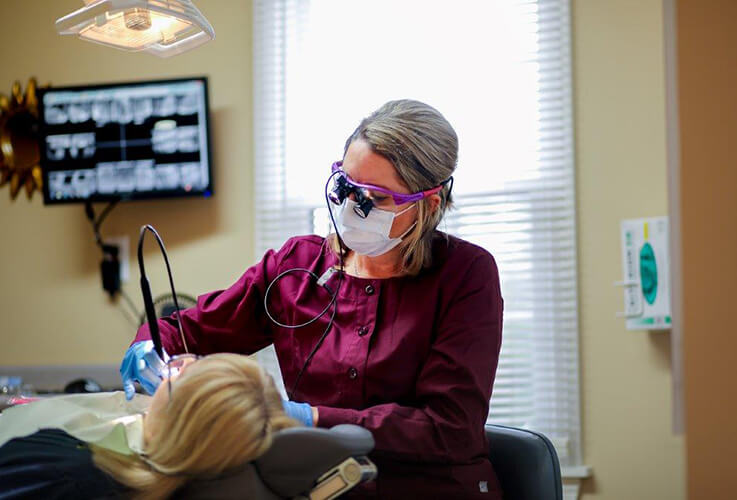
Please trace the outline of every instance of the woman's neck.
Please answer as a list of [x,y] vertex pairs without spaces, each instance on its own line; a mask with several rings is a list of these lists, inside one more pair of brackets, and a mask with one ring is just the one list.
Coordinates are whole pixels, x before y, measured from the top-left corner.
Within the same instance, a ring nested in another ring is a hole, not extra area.
[[399,249],[395,248],[385,254],[375,257],[369,257],[364,255],[360,255],[355,252],[350,253],[346,267],[349,274],[363,278],[385,279],[402,275]]

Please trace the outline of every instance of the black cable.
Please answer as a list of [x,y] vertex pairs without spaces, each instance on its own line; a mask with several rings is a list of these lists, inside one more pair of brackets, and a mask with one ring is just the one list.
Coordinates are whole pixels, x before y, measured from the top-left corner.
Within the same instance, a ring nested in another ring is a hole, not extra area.
[[451,174],[451,176],[440,184],[445,185],[449,184],[449,188],[447,193],[444,198],[444,209],[448,205],[451,196],[454,183],[454,178]]
[[94,210],[92,204],[88,199],[85,203],[85,212],[87,217],[92,225],[92,226],[96,243],[105,253],[105,247],[100,234],[100,228],[102,223],[115,206],[117,205],[120,200],[116,199],[108,203],[108,204],[103,210],[99,217],[95,218]]
[[[340,236],[338,228],[332,213],[330,202],[328,195],[328,188],[330,181],[337,172],[335,172],[329,177],[325,187],[325,197],[329,215],[333,224],[340,247],[339,256],[339,279],[334,296],[327,308],[334,304],[334,308],[330,319],[326,328],[306,359],[298,373],[292,388],[288,393],[289,400],[292,400],[302,376],[311,360],[323,342],[332,327],[337,311],[337,302],[336,300],[340,290],[344,274],[344,255],[346,248]],[[319,316],[310,321],[310,323],[320,317],[328,309],[326,308]],[[313,272],[307,271],[315,276]]]
[[101,239],[99,235],[95,221],[95,216],[93,207],[91,202],[88,199],[85,203],[85,213],[92,226],[95,239],[97,245],[101,247]]
[[[339,282],[336,290],[334,294],[327,285],[327,283],[321,284],[327,290],[332,294],[331,300],[321,312],[306,322],[294,325],[288,325],[280,322],[275,319],[270,312],[268,306],[268,298],[273,286],[288,274],[295,272],[302,272],[307,273],[316,280],[319,285],[322,278],[318,277],[315,273],[310,270],[303,268],[294,268],[288,269],[279,274],[270,282],[265,291],[263,300],[265,313],[273,323],[282,328],[293,329],[301,328],[309,325],[316,321],[326,313],[336,300],[342,279],[343,263],[343,247],[342,240],[339,239],[341,249],[340,262],[341,260]],[[325,186],[325,197],[328,210],[337,234],[338,232],[330,207],[330,201],[328,195],[328,187],[331,180],[338,172],[334,172],[329,177]],[[329,279],[330,275],[328,275],[326,281]]]
[[345,252],[346,247],[341,237],[331,209],[331,202],[328,195],[328,186],[331,180],[335,175],[341,173],[338,171],[332,173],[329,177],[325,187],[325,197],[329,215],[339,243],[340,248],[340,252],[341,274],[343,270],[343,256]]
[[107,205],[96,221],[96,225],[98,229],[100,228],[102,223],[110,212],[117,204],[120,200],[114,200]]
[[337,311],[337,302],[333,301],[334,305],[333,312],[326,328],[306,359],[297,376],[291,390],[288,395],[290,401],[292,400],[302,376],[311,360],[326,337],[333,324]]
[[264,309],[268,317],[273,323],[282,328],[293,329],[301,328],[309,325],[316,321],[326,313],[336,300],[337,296],[337,290],[334,294],[327,285],[327,283],[321,285],[332,294],[331,299],[327,306],[317,315],[305,322],[300,324],[292,325],[283,324],[274,318],[269,311],[268,306],[268,297],[273,286],[286,275],[295,272],[302,272],[307,273],[319,283],[320,279],[314,272],[304,268],[291,268],[281,273],[271,281],[264,294]]
[[134,315],[136,318],[140,316],[140,314],[137,309],[131,298],[125,291],[122,287],[119,291],[121,295],[132,311]]
[[135,316],[136,315],[132,316],[130,314],[125,308],[121,307],[119,309],[128,322],[135,328],[137,329],[140,325],[137,320]]
[[100,231],[101,225],[105,219],[121,199],[116,199],[108,203],[99,217],[95,217],[94,209],[90,200],[85,201],[85,213],[92,226],[95,242],[102,252],[103,259],[100,265],[101,271],[103,289],[109,293],[112,300],[116,293],[120,291],[121,286],[120,281],[120,273],[119,250],[118,246],[107,244],[103,241]]
[[168,275],[171,290],[176,310],[176,318],[179,331],[185,352],[189,352],[184,334],[182,322],[180,318],[180,310],[174,285],[173,278],[167,253],[163,242],[157,231],[150,225],[145,225],[141,227],[138,246],[138,260],[141,279],[141,285],[150,332],[155,349],[160,358],[164,359],[163,352],[157,318],[155,312],[149,284],[145,271],[143,256],[143,244],[146,231],[149,231],[153,233],[158,243],[164,259]]

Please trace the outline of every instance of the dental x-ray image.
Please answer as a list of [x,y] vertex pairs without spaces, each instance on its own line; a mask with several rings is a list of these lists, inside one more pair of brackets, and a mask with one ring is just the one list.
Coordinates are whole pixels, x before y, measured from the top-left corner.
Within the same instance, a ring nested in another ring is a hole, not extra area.
[[207,82],[205,78],[125,84],[44,89],[41,94],[42,134],[42,166],[44,174],[44,203],[56,203],[196,195],[210,196],[212,188],[208,124]]

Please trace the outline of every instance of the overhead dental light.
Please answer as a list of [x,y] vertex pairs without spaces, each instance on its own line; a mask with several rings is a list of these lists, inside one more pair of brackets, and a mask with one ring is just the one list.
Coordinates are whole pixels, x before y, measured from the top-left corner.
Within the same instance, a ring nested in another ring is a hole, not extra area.
[[57,32],[62,35],[78,35],[81,39],[129,51],[145,51],[161,57],[168,57],[187,51],[215,38],[214,30],[206,19],[190,0],[84,0],[84,7],[57,20],[55,24]]

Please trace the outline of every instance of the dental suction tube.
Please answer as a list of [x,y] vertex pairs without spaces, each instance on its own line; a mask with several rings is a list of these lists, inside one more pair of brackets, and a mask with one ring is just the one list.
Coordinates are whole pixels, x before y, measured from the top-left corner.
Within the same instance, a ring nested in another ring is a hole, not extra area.
[[178,302],[168,257],[163,241],[153,226],[147,224],[141,227],[137,251],[140,274],[140,283],[149,330],[155,351],[162,360],[164,358],[158,321],[155,310],[149,282],[145,272],[143,253],[143,243],[146,232],[149,231],[153,233],[158,243],[166,265],[171,291],[176,309],[176,318],[179,331],[185,352],[189,352],[184,334],[180,316],[180,308]]

